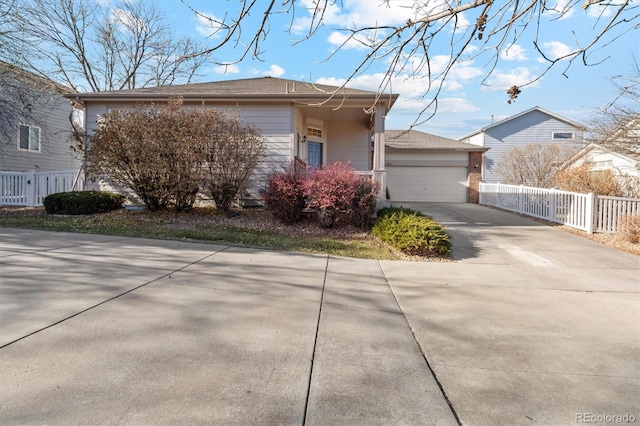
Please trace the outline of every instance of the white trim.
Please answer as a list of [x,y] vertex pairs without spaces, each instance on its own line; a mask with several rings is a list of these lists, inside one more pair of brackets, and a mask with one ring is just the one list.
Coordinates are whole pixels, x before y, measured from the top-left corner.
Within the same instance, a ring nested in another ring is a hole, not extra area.
[[[17,150],[23,152],[34,152],[41,153],[42,151],[42,130],[40,126],[36,126],[24,123],[20,123],[18,127],[17,142]],[[26,126],[29,130],[29,140],[28,142],[29,148],[21,148],[21,128]],[[36,150],[30,148],[31,144],[31,128],[38,129],[38,149]]]

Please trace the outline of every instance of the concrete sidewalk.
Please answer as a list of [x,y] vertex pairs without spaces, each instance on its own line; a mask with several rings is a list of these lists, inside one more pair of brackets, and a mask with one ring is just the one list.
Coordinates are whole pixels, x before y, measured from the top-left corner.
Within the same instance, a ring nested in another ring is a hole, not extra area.
[[0,424],[457,424],[456,419],[438,386],[384,278],[378,262],[165,241],[161,241],[0,229],[0,346]]
[[640,258],[517,216],[476,205],[423,205],[416,206],[445,224],[454,241],[456,262],[432,263],[359,260],[189,243],[8,229],[0,227],[0,424],[370,424],[561,425],[632,418],[640,423]]

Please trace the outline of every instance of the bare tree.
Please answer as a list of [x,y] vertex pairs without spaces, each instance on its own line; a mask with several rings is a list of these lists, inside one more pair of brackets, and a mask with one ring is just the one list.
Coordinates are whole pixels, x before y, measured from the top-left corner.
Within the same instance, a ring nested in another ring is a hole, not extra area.
[[0,0],[0,52],[4,52],[3,56],[7,59],[11,58],[14,54],[18,43],[17,42],[18,35],[14,24],[18,15],[17,6],[17,0]]
[[[546,63],[545,69],[526,83],[512,87],[507,91],[509,101],[513,101],[521,93],[521,89],[538,81],[553,67],[564,67],[564,74],[576,61],[586,65],[595,65],[604,59],[592,59],[591,53],[600,52],[622,35],[639,28],[639,4],[630,0],[572,0],[553,2],[541,0],[511,0],[499,2],[491,0],[415,1],[407,7],[407,20],[397,25],[371,25],[358,22],[347,23],[341,28],[331,28],[342,35],[342,43],[326,60],[336,59],[338,52],[355,44],[361,48],[362,55],[359,64],[353,68],[345,83],[363,73],[374,63],[386,63],[388,68],[379,88],[380,93],[390,90],[393,79],[401,74],[406,78],[426,78],[429,83],[423,94],[424,108],[414,125],[418,125],[432,117],[438,107],[438,97],[454,67],[463,60],[478,59],[487,60],[485,84],[502,56],[511,46],[525,38],[534,38],[530,41]],[[266,1],[244,0],[238,1],[239,7],[219,18],[200,13],[190,4],[190,0],[180,0],[195,12],[202,21],[207,19],[218,40],[200,54],[208,54],[231,43],[238,53],[236,63],[248,56],[260,58],[263,53],[263,44],[270,34],[272,17],[287,13],[291,18],[289,32],[294,36],[301,23],[306,23],[304,35],[296,43],[301,43],[315,36],[324,25],[329,15],[339,13],[343,7],[342,0],[328,0],[304,1],[298,0]],[[540,29],[542,22],[565,30],[564,17],[583,9],[599,16],[592,31],[586,34],[574,34],[575,44],[571,50],[553,57],[545,51]],[[395,0],[371,0],[371,7],[379,7],[381,15]],[[249,16],[259,17],[257,25],[250,21]],[[448,46],[448,51],[437,50],[443,43]],[[341,91],[332,94],[337,97]]]
[[14,25],[21,33],[25,49],[20,61],[23,66],[55,81],[62,82],[76,90],[89,91],[115,90],[164,85],[176,82],[189,83],[208,58],[207,54],[194,55],[203,48],[191,39],[174,37],[163,14],[150,3],[122,0],[116,4],[83,0],[21,0],[20,18]]
[[589,121],[589,132],[587,136],[588,141],[601,145],[619,153],[636,156],[640,155],[640,67],[636,62],[632,74],[624,76],[620,76],[612,81],[619,95],[610,103],[595,114]]
[[523,147],[516,147],[504,154],[500,162],[497,167],[502,183],[506,184],[521,185],[544,188],[550,188],[554,186],[555,182],[555,177],[561,166],[577,152],[577,148],[567,146],[565,147],[554,144],[529,144]]

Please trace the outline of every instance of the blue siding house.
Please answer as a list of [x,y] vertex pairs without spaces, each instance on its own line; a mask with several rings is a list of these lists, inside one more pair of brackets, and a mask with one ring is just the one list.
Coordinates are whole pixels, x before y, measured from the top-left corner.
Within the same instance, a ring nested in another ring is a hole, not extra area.
[[458,139],[459,141],[491,149],[485,153],[482,174],[483,181],[489,183],[499,183],[501,179],[497,171],[497,167],[505,153],[516,147],[523,147],[530,144],[553,144],[570,145],[581,149],[585,144],[583,138],[585,129],[582,125],[545,110],[539,107],[535,107],[477,130]]
[[82,162],[71,148],[74,143],[73,130],[70,118],[73,108],[64,95],[73,92],[68,88],[54,83],[10,64],[0,61],[0,108],[5,108],[0,116],[3,121],[0,127],[0,172],[12,172],[77,170]]

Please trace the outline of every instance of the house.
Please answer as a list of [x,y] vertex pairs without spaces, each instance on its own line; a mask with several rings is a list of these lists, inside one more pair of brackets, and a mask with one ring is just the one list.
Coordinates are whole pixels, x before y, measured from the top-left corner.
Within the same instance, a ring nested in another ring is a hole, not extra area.
[[621,147],[614,145],[609,145],[603,146],[595,143],[591,143],[577,153],[577,154],[564,164],[563,169],[567,170],[587,164],[591,173],[596,173],[609,170],[616,176],[627,196],[634,197],[640,197],[640,152],[631,152],[627,150],[618,149]]
[[258,78],[103,92],[76,94],[67,96],[77,108],[84,110],[86,132],[90,136],[96,129],[100,116],[111,110],[133,108],[137,105],[164,102],[172,98],[182,98],[184,106],[199,106],[237,110],[243,120],[260,128],[267,143],[267,158],[256,170],[249,189],[242,197],[248,201],[259,199],[259,191],[263,189],[266,175],[274,170],[282,170],[294,161],[313,167],[338,161],[349,162],[360,173],[374,177],[384,189],[386,185],[385,158],[385,117],[396,101],[397,94],[381,95],[375,92],[317,84],[271,77]]
[[64,95],[72,92],[69,88],[53,83],[46,79],[9,64],[0,61],[0,97],[2,107],[0,113],[0,172],[11,172],[78,170],[81,164],[80,160],[71,147],[74,143],[73,128],[70,119],[73,109]]
[[585,129],[584,126],[538,107],[534,107],[520,113],[484,127],[474,132],[461,137],[458,141],[491,149],[485,155],[482,171],[482,181],[489,183],[499,183],[501,178],[497,171],[497,167],[505,153],[516,147],[523,147],[530,144],[557,144],[581,148],[585,145],[583,139]]
[[408,131],[388,130],[385,134],[385,165],[387,172],[387,187],[389,200],[399,202],[478,202],[479,186],[484,154],[489,148],[469,144],[413,130]]

